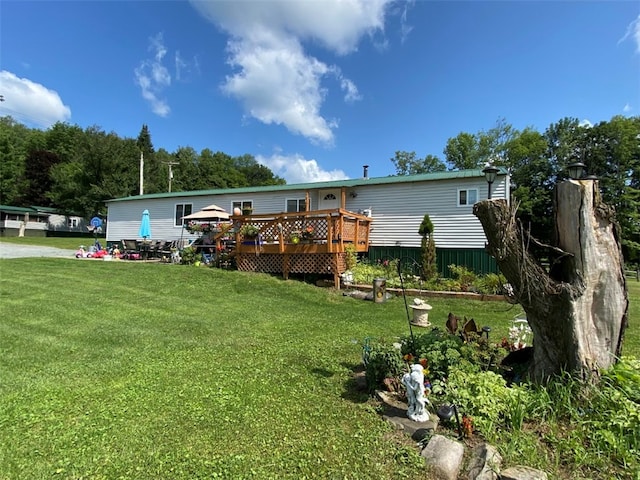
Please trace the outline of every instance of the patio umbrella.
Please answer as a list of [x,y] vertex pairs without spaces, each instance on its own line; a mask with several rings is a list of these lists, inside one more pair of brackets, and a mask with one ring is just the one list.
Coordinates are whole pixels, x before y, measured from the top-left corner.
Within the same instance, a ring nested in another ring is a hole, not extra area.
[[220,207],[216,205],[210,205],[198,211],[189,215],[181,217],[185,220],[228,220],[230,217],[230,215]]
[[151,233],[150,220],[149,212],[146,208],[142,214],[141,224],[139,230],[139,237],[144,239],[148,239],[151,237]]

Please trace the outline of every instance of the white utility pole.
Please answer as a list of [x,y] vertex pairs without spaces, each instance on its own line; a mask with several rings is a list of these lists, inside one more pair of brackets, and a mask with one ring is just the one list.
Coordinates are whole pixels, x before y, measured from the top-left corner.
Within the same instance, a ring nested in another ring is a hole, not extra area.
[[173,173],[172,166],[177,165],[179,165],[179,162],[163,162],[168,165],[169,169],[169,176],[168,191],[170,194],[172,185]]
[[144,160],[143,153],[141,150],[140,161],[140,169],[139,190],[139,195],[143,195],[144,172]]

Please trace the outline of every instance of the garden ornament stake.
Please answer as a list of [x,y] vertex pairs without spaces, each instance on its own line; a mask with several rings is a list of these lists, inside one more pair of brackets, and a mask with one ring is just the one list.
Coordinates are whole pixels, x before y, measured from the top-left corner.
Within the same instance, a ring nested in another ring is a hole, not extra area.
[[404,285],[403,278],[401,271],[401,260],[399,260],[397,265],[397,269],[400,280],[406,312],[409,328],[411,340],[411,352],[414,356],[416,355],[415,348],[415,341],[412,329],[411,318],[410,319],[409,309],[406,298],[406,294]]
[[438,408],[437,412],[436,412],[441,421],[449,420],[455,415],[458,431],[459,439],[463,439],[463,434],[459,418],[457,406],[454,404],[444,404]]

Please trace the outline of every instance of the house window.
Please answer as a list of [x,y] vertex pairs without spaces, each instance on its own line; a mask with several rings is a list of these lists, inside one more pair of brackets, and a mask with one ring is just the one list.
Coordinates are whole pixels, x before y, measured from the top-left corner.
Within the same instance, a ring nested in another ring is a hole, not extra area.
[[175,215],[174,226],[178,227],[182,227],[185,222],[182,217],[192,214],[192,204],[176,204],[175,211]]
[[324,199],[325,201],[336,200],[337,198],[334,193],[330,193],[326,195],[325,195]]
[[78,219],[76,218],[69,218],[68,221],[68,228],[77,228],[78,226]]
[[286,212],[302,212],[306,211],[306,201],[303,197],[299,199],[286,199]]
[[458,190],[458,206],[470,206],[475,204],[478,200],[478,189],[467,189],[465,190]]
[[236,209],[234,208],[238,208],[242,211],[249,210],[253,210],[253,202],[250,200],[243,200],[241,201],[236,201],[232,202],[232,207],[231,211],[233,212]]

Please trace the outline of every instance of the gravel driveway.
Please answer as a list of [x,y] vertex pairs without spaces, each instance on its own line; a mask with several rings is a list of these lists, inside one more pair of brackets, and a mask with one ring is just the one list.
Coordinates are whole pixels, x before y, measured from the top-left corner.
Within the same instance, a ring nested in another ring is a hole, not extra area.
[[49,247],[26,245],[19,245],[7,242],[0,242],[0,259],[35,257],[47,257],[70,258],[75,258],[75,250],[64,249]]

